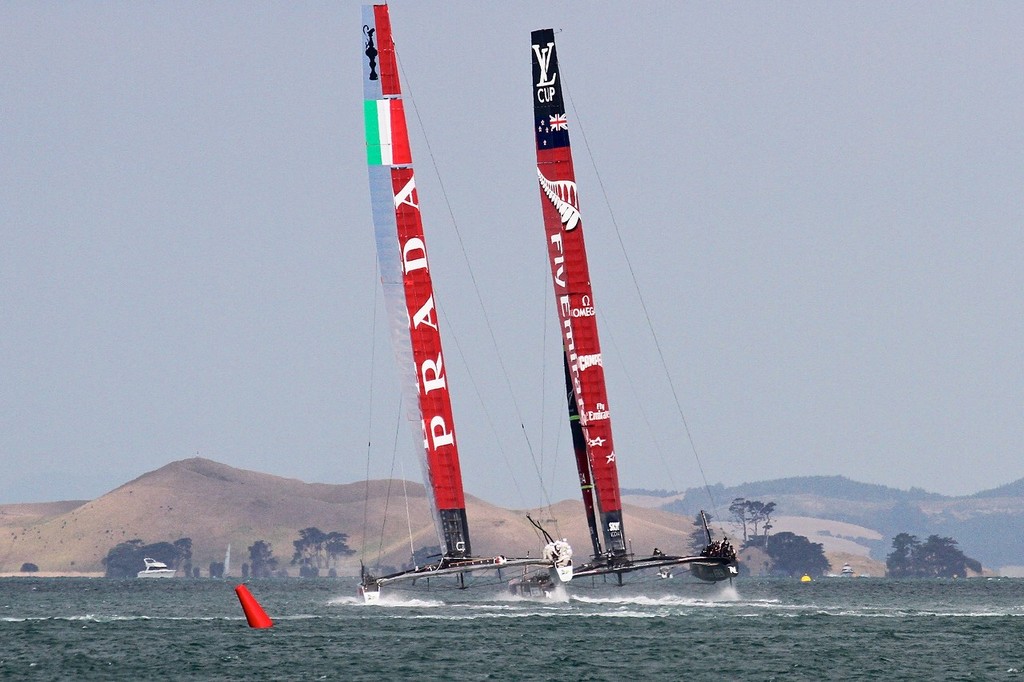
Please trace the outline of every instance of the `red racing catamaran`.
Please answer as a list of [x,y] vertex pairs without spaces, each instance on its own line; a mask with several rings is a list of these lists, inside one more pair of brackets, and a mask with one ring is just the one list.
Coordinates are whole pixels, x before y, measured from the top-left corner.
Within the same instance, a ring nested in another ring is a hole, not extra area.
[[626,546],[618,474],[618,461],[613,441],[610,412],[597,327],[596,312],[585,247],[583,225],[569,139],[569,126],[565,109],[553,31],[544,29],[532,32],[533,100],[538,179],[549,262],[564,353],[564,370],[572,441],[593,552],[591,562],[574,568],[574,578],[613,574],[621,585],[624,573],[645,569],[666,569],[678,565],[689,565],[693,575],[705,581],[721,581],[737,575],[735,552],[722,551],[723,543],[713,543],[705,519],[704,526],[709,546],[698,556],[667,555],[658,550],[649,556],[635,556]]
[[572,579],[571,550],[567,543],[549,543],[541,558],[478,557],[472,553],[456,436],[424,232],[422,224],[389,14],[387,5],[364,6],[362,16],[364,111],[369,184],[380,274],[393,345],[405,393],[404,400],[417,449],[421,449],[425,485],[442,552],[438,561],[389,575],[374,576],[363,567],[360,590],[367,601],[378,600],[382,586],[399,582],[452,574],[463,587],[465,572],[491,569],[548,567],[553,582]]

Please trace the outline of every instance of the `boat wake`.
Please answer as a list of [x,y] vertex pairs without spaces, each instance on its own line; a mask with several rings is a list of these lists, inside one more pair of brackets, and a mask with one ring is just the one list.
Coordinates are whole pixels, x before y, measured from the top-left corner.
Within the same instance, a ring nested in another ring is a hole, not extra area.
[[566,604],[570,602],[570,597],[564,585],[557,585],[550,590],[545,596],[525,596],[509,593],[503,594],[495,599],[496,601],[517,603],[554,604]]
[[339,605],[374,606],[389,608],[434,608],[444,606],[445,602],[439,600],[418,598],[399,594],[390,594],[384,593],[376,602],[368,603],[360,596],[343,596],[332,598],[327,602],[330,607]]
[[717,594],[714,599],[716,601],[730,601],[734,602],[741,601],[741,598],[734,584],[722,584]]
[[572,595],[571,601],[584,604],[601,605],[644,606],[660,607],[665,606],[699,606],[707,604],[709,600],[671,595],[665,595],[658,597],[650,597],[642,595],[627,595],[611,597],[595,597],[576,595]]
[[445,606],[445,602],[440,600],[419,598],[397,594],[382,594],[378,601],[374,605],[387,608],[435,608]]

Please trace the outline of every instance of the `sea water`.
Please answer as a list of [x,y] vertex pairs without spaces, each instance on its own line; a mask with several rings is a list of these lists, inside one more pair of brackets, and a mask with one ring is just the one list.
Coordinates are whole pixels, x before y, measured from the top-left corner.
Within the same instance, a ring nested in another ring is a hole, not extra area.
[[161,679],[446,680],[786,680],[969,679],[1024,680],[1024,580],[992,579],[901,581],[867,578],[825,578],[804,584],[795,579],[741,579],[731,586],[697,584],[687,579],[651,580],[619,587],[594,581],[575,581],[560,598],[529,600],[507,596],[494,585],[456,591],[439,585],[386,593],[379,604],[363,605],[352,579],[282,579],[249,581],[248,587],[276,624],[268,630],[249,629],[230,580],[137,580],[0,578],[0,679],[80,680]]

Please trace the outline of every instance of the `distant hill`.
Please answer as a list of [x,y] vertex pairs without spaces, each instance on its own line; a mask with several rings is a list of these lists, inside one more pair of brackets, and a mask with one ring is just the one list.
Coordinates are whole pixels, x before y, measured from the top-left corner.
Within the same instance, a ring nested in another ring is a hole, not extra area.
[[975,498],[1012,497],[1024,497],[1024,478],[1011,483],[988,490],[977,493],[971,497]]
[[[877,540],[865,533],[858,541],[875,560],[883,560],[891,548],[891,540],[898,532],[909,532],[923,539],[932,534],[954,538],[966,554],[991,567],[1024,567],[1024,479],[993,489],[962,497],[950,497],[915,488],[901,490],[878,485],[860,483],[838,476],[826,477],[799,477],[749,483],[728,487],[720,485],[711,486],[710,492],[718,507],[719,521],[728,521],[728,506],[736,497],[776,502],[778,513],[787,516],[840,522],[875,531]],[[693,487],[679,494],[662,491],[629,491],[650,506],[690,516],[709,506],[707,490]],[[652,494],[665,500],[665,504],[651,505]],[[822,541],[822,537],[808,536],[815,541]],[[776,523],[775,531],[784,530]]]
[[[356,575],[360,562],[400,566],[410,558],[410,533],[405,511],[408,504],[413,546],[419,548],[438,544],[422,484],[381,480],[340,485],[314,484],[235,468],[198,457],[174,462],[122,485],[95,500],[0,505],[0,573],[16,573],[24,563],[35,563],[43,574],[103,573],[102,560],[116,544],[136,538],[148,543],[192,538],[194,563],[205,574],[210,562],[221,561],[230,542],[234,576],[248,556],[247,548],[259,540],[268,541],[283,566],[288,568],[298,531],[309,526],[346,533],[356,554],[340,568],[344,574]],[[934,533],[955,538],[965,552],[989,567],[1024,566],[1024,480],[965,497],[948,497],[916,489],[906,491],[851,481],[842,477],[802,477],[711,488],[721,517],[714,521],[736,539],[741,532],[728,523],[728,504],[736,497],[777,502],[773,532],[790,531],[822,543],[835,571],[848,561],[858,573],[881,575],[893,534],[908,531],[922,538]],[[696,512],[709,506],[705,489],[690,489],[683,492],[624,490],[625,525],[631,546],[641,553],[657,547],[682,552]],[[506,510],[467,495],[474,554],[536,555],[544,544],[521,510]],[[534,514],[555,536],[568,538],[579,556],[588,555],[590,543],[580,500],[567,500]]]
[[[146,543],[192,538],[194,565],[205,571],[211,562],[223,560],[228,543],[232,546],[233,575],[247,558],[247,548],[257,540],[269,541],[282,566],[288,567],[299,530],[310,526],[349,534],[349,546],[358,551],[343,568],[344,573],[357,575],[360,557],[370,564],[400,565],[409,560],[410,534],[405,510],[407,493],[413,545],[418,548],[437,544],[423,485],[398,481],[373,481],[342,485],[314,484],[238,469],[199,457],[172,463],[129,482],[95,500],[38,504],[0,505],[0,573],[16,572],[28,561],[48,573],[102,573],[102,560],[117,543],[137,538]],[[544,545],[522,511],[504,510],[467,495],[473,551],[477,554],[536,555]],[[638,508],[629,512],[630,540],[647,552],[657,544],[667,550],[674,543],[680,552],[691,525],[670,512]],[[538,516],[551,532],[568,538],[576,548],[590,547],[581,502],[563,501]]]

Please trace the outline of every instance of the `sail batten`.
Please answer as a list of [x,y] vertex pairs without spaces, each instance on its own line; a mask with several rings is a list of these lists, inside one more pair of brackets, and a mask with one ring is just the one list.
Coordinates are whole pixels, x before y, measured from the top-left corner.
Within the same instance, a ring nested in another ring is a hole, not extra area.
[[379,268],[392,341],[416,448],[423,453],[424,478],[438,535],[445,556],[460,557],[470,555],[470,542],[454,422],[421,216],[387,5],[363,6],[363,38],[364,114],[369,182]]
[[545,29],[532,32],[534,116],[538,180],[552,280],[565,357],[569,412],[583,498],[596,554],[622,555],[626,554],[617,468],[596,318],[595,307],[585,249],[583,224],[570,147],[569,126],[564,105],[553,31]]

